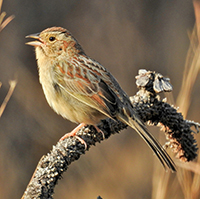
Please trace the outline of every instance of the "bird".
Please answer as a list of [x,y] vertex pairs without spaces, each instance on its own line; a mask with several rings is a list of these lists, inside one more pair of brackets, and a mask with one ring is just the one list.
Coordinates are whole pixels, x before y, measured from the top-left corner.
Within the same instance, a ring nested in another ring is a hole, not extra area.
[[60,27],[50,27],[38,33],[26,36],[26,38],[36,39],[25,44],[34,46],[38,68],[39,76],[39,80],[42,86],[47,102],[53,110],[64,118],[80,125],[71,132],[62,137],[76,136],[76,134],[80,128],[86,125],[93,125],[97,130],[101,132],[97,125],[102,119],[110,118],[114,120],[118,120],[129,126],[137,132],[152,150],[166,170],[168,169],[175,173],[176,169],[175,164],[166,151],[147,129],[145,125],[139,117],[130,101],[128,96],[111,73],[103,66],[98,62],[88,56],[84,51],[82,47],[73,35],[67,29]]

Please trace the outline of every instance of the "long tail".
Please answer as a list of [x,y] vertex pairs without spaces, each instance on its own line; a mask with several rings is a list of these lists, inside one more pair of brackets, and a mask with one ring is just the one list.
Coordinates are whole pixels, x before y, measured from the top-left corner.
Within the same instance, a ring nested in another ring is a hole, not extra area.
[[153,151],[156,155],[166,170],[166,166],[173,172],[177,171],[176,170],[176,167],[173,161],[168,154],[161,145],[148,131],[142,122],[137,118],[132,119],[132,118],[120,115],[119,118],[122,121],[135,130],[143,139]]

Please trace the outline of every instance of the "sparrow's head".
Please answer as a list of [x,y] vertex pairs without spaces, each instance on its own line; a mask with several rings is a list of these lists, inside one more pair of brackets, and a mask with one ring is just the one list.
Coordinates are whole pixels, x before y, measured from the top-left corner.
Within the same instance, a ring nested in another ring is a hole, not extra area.
[[66,54],[66,56],[71,56],[77,53],[83,53],[83,51],[81,47],[76,40],[69,31],[63,28],[59,27],[52,27],[44,30],[40,33],[32,34],[25,37],[28,38],[32,38],[37,39],[37,40],[25,43],[33,46],[36,48],[36,52],[37,58],[40,58],[37,56],[41,55],[37,55],[41,53],[44,55],[48,57],[57,57],[62,54]]

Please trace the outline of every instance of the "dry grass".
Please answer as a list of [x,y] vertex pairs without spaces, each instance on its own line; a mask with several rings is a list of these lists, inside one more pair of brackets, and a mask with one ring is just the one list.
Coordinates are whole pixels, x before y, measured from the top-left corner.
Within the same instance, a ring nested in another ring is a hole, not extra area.
[[9,100],[12,95],[17,83],[17,81],[15,80],[11,80],[10,82],[9,80],[10,87],[8,92],[3,102],[0,107],[0,117],[1,117],[4,111]]
[[[181,111],[186,118],[189,109],[190,103],[190,97],[196,80],[199,73],[200,65],[200,28],[199,24],[200,14],[200,2],[196,1],[194,1],[194,7],[196,19],[196,24],[190,37],[190,45],[187,56],[185,68],[182,83],[182,88],[179,95],[177,99],[177,106],[179,106]],[[185,198],[189,198],[194,199],[199,198],[200,194],[199,195],[200,181],[200,177],[198,169],[200,166],[200,157],[198,154],[198,158],[196,163],[191,163],[184,165],[184,167],[179,168],[179,172],[177,174],[178,180],[182,188]]]
[[[186,62],[183,79],[182,84],[182,88],[177,99],[177,106],[179,106],[181,111],[186,118],[190,105],[190,97],[196,80],[199,73],[200,60],[200,56],[199,33],[198,29],[199,30],[198,26],[195,26],[190,38],[191,43],[188,52]],[[199,191],[197,191],[200,187],[200,178],[199,173],[197,168],[199,168],[200,158],[198,154],[198,158],[196,163],[187,164],[187,166],[182,166],[177,174],[178,180],[182,188],[185,198],[190,198],[192,199],[199,198]]]
[[[9,90],[1,106],[0,107],[0,117],[1,117],[3,113],[10,98],[11,97],[17,83],[17,81],[16,80],[12,80],[9,82],[10,86]],[[3,0],[0,0],[0,32],[4,29],[7,24],[11,22],[11,21],[14,17],[13,15],[8,17],[8,18],[4,20],[5,16],[6,16],[6,12],[1,12],[1,8],[2,6]],[[2,84],[0,81],[0,89]]]
[[[181,89],[176,102],[176,106],[179,107],[179,111],[186,117],[190,106],[190,99],[193,88],[196,80],[199,73],[200,65],[200,23],[200,2],[194,0],[194,7],[196,20],[196,24],[190,36],[190,46],[187,54],[182,83]],[[176,161],[176,165],[178,166],[178,171],[174,180],[173,185],[180,186],[183,193],[185,199],[196,199],[200,197],[200,157],[200,153],[196,162],[182,163],[180,161]],[[170,179],[171,173],[164,173],[157,168],[155,168],[153,180],[153,187],[152,198],[157,199],[163,199],[168,198],[170,190],[169,184],[172,186]]]
[[7,24],[8,26],[8,23],[10,23],[14,17],[14,15],[9,16],[9,17],[4,20],[5,16],[6,16],[6,12],[1,12],[1,11],[3,0],[0,0],[0,32],[4,29]]

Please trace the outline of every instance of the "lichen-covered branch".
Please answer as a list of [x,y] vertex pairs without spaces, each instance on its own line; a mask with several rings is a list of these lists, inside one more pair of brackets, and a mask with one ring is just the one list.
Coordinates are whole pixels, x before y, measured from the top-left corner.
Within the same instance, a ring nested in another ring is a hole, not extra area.
[[[198,129],[200,126],[200,124],[196,122],[196,123],[192,121],[184,120],[182,114],[178,112],[176,108],[165,102],[165,100],[160,100],[158,93],[164,92],[168,92],[172,90],[172,87],[170,83],[168,78],[164,78],[161,74],[149,71],[141,70],[139,75],[137,77],[137,82],[136,82],[140,89],[138,93],[133,97],[131,97],[132,101],[136,110],[140,117],[144,122],[148,122],[156,126],[157,125],[161,126],[165,133],[167,141],[166,146],[172,148],[173,152],[176,153],[176,157],[182,161],[190,161],[196,158],[198,148],[195,140],[193,134],[198,133]],[[193,126],[195,127],[195,132],[190,128]]]
[[[137,79],[136,83],[140,91],[135,96],[130,98],[136,111],[136,112],[144,122],[149,122],[154,125],[161,124],[165,132],[168,141],[166,145],[173,149],[179,159],[186,161],[193,160],[197,155],[197,149],[196,142],[193,136],[194,131],[190,129],[193,124],[198,132],[200,125],[197,123],[185,120],[184,120],[181,114],[172,106],[163,101],[158,95],[161,92],[168,92],[173,90],[168,78],[165,78],[160,74],[151,71],[141,70],[140,69],[139,74],[136,78]],[[49,154],[42,157],[22,198],[24,199],[35,198],[51,199],[54,192],[55,186],[63,173],[73,161],[78,160],[81,155],[85,153],[85,146],[75,137],[71,137],[59,141]],[[80,129],[77,135],[81,137],[87,144],[87,150],[97,142],[104,140],[102,134],[97,132],[93,126],[87,126]],[[105,119],[97,126],[103,131],[106,140],[112,135],[122,130],[128,126],[118,121],[114,121],[110,119]]]

